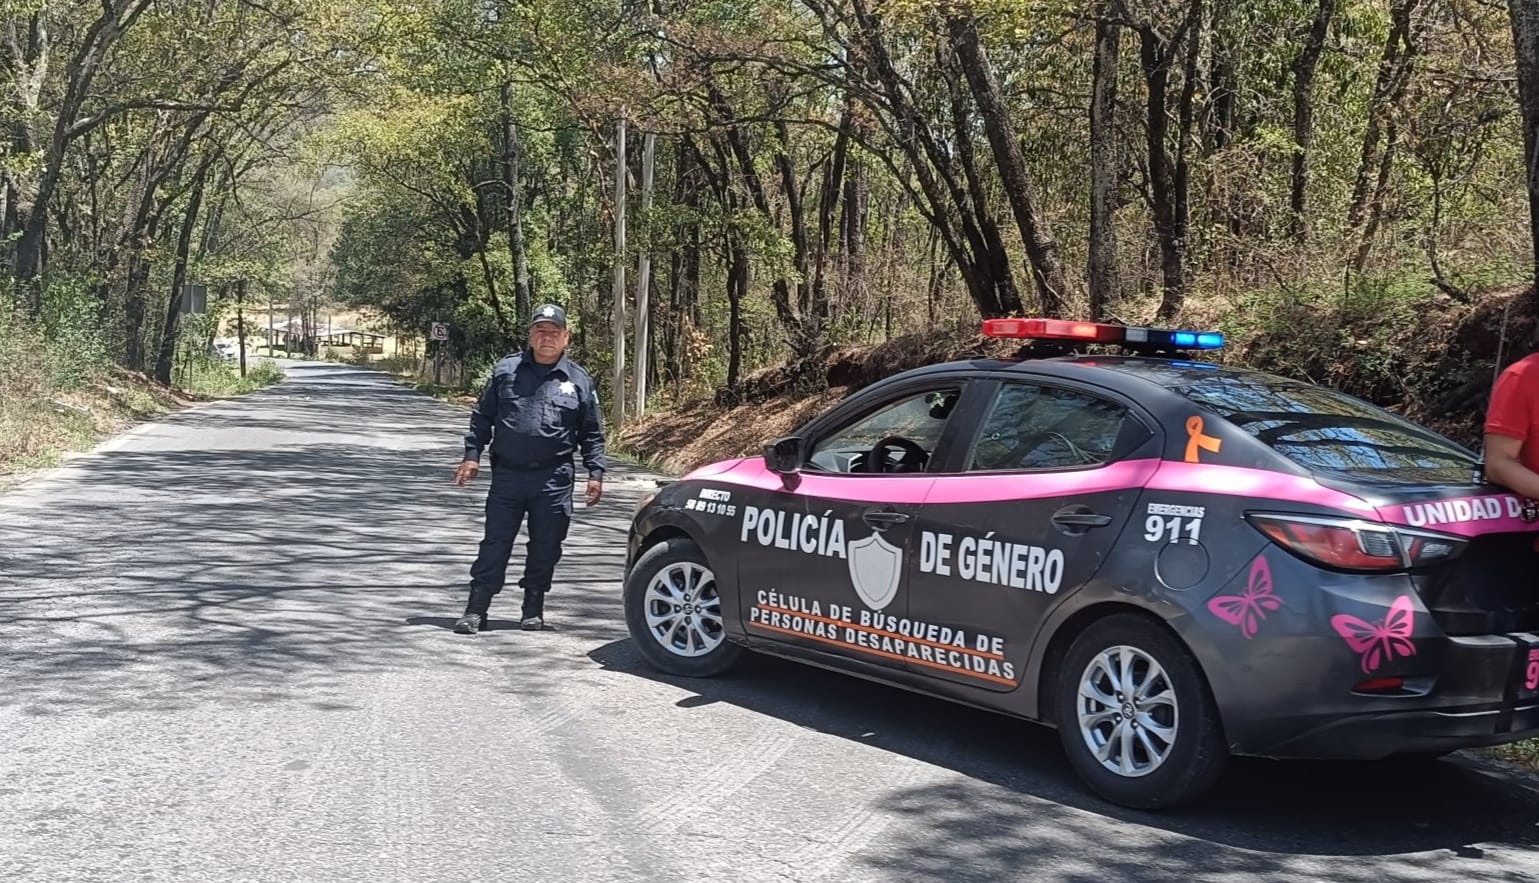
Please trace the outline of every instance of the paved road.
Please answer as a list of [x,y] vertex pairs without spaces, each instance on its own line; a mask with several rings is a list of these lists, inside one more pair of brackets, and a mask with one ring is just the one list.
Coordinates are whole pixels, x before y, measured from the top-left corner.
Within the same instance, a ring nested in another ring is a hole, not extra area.
[[1063,768],[1053,734],[1042,729],[825,673],[760,659],[728,680],[683,683],[644,668],[626,637],[617,601],[625,523],[642,486],[630,475],[597,510],[580,510],[549,610],[554,632],[515,631],[516,594],[493,609],[494,631],[469,639],[449,633],[479,530],[479,493],[449,486],[463,414],[354,368],[302,364],[280,388],[184,412],[0,497],[0,880],[526,881],[691,880],[1370,881],[1539,880],[1539,795],[1521,782],[1450,761],[1418,775],[1359,765],[1240,763],[1203,807],[1168,816],[1119,811],[1088,796]]

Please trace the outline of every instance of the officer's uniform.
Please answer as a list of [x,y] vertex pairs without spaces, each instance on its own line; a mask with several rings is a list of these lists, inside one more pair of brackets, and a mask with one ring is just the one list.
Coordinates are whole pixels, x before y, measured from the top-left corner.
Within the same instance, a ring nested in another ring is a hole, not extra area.
[[[590,479],[602,479],[607,468],[600,406],[592,377],[564,355],[554,366],[537,365],[531,350],[504,358],[495,367],[470,420],[470,431],[465,437],[465,459],[479,462],[481,452],[490,442],[491,484],[486,503],[485,533],[471,571],[470,595],[465,614],[480,616],[474,628],[457,627],[456,631],[473,631],[484,625],[491,598],[502,590],[514,543],[525,515],[528,520],[527,560],[519,584],[524,590],[523,619],[526,627],[543,627],[543,595],[550,590],[553,571],[561,556],[572,513],[574,478],[573,454],[579,448]],[[535,321],[554,314],[565,328],[565,317],[558,307],[541,307]]]

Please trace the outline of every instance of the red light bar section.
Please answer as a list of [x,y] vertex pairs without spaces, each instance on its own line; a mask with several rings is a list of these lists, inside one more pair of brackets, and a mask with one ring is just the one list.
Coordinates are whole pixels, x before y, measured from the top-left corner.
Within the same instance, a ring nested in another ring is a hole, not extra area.
[[1024,319],[1003,319],[986,319],[983,324],[983,334],[988,337],[1005,338],[1064,339],[1109,343],[1123,341],[1124,326],[1042,318]]

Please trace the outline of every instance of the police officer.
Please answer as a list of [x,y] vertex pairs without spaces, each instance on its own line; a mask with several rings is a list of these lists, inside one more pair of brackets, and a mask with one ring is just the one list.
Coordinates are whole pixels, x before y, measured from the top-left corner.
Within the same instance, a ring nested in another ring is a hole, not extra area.
[[590,507],[600,501],[606,464],[601,414],[593,379],[564,355],[571,338],[564,309],[551,303],[536,308],[530,325],[528,349],[498,362],[471,416],[464,457],[455,474],[455,485],[463,486],[478,475],[481,451],[491,443],[492,480],[486,503],[485,533],[471,571],[470,592],[464,615],[454,624],[456,634],[473,634],[485,627],[490,600],[502,590],[514,542],[526,515],[528,520],[527,557],[520,584],[524,591],[521,627],[530,630],[543,629],[543,603],[569,527],[574,480],[573,453],[579,447],[588,476],[585,498]]

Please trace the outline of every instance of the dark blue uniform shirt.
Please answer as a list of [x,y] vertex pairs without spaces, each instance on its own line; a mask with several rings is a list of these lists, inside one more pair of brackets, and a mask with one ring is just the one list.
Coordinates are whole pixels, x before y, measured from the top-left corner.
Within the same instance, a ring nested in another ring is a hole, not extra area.
[[465,459],[479,461],[482,450],[490,443],[493,465],[522,469],[543,469],[572,463],[573,453],[580,448],[583,462],[591,478],[602,478],[607,468],[601,411],[594,382],[587,372],[563,356],[554,366],[539,366],[530,355],[522,353],[507,357],[497,363],[470,419],[470,431],[465,437]]

